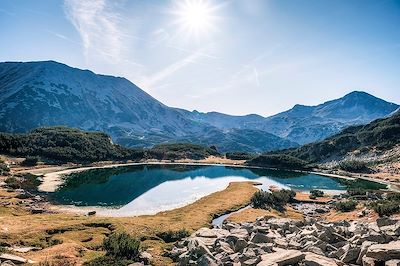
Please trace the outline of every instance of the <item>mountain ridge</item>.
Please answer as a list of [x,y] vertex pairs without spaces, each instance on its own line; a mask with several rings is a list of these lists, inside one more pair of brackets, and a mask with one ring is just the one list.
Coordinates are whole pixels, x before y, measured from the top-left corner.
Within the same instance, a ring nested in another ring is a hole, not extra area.
[[[188,141],[205,145],[215,145],[224,152],[228,149],[258,152],[293,147],[305,143],[322,139],[337,132],[350,125],[366,123],[395,111],[400,106],[385,101],[363,92],[353,92],[341,98],[315,106],[296,105],[291,109],[269,117],[265,117],[255,114],[236,116],[215,112],[204,113],[177,108],[169,107],[159,101],[125,78],[98,74],[88,70],[84,70],[53,61],[37,61],[35,62],[12,62],[0,63],[0,131],[9,132],[26,132],[36,127],[63,125],[94,131],[104,131],[111,135],[117,143],[124,143],[131,146],[151,146],[155,144]],[[367,108],[361,102],[367,97]],[[356,112],[361,117],[354,117]]]

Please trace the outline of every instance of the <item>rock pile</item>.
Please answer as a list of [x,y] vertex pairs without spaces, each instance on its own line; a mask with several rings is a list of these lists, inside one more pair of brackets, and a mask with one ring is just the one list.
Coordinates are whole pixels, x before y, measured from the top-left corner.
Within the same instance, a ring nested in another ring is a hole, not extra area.
[[239,224],[230,222],[223,224],[222,228],[207,229],[203,228],[197,231],[189,237],[177,243],[166,255],[170,257],[180,265],[249,265],[271,266],[294,265],[326,266],[345,265],[362,265],[366,266],[379,265],[400,265],[400,221],[382,217],[373,223],[361,222],[362,221],[328,223],[311,219],[307,219],[303,221],[296,221],[287,219],[259,218],[256,222]]

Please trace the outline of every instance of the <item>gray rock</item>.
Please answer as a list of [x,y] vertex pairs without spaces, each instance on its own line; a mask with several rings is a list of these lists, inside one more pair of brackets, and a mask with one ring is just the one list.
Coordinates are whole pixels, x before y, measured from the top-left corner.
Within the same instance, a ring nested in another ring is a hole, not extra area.
[[349,244],[344,247],[346,247],[345,250],[346,250],[344,254],[340,257],[340,260],[345,263],[352,263],[356,261],[359,255],[360,251],[360,247],[356,246],[357,247],[352,246]]
[[297,250],[278,250],[277,252],[266,254],[261,256],[261,262],[256,265],[261,266],[266,266],[279,265],[277,266],[290,265],[297,264],[305,258],[305,254]]
[[29,261],[26,259],[15,255],[3,253],[1,254],[0,255],[0,260],[10,261],[14,263],[19,264],[27,263]]
[[1,266],[15,266],[15,265],[11,260],[7,260],[3,262],[2,261]]
[[357,264],[362,264],[362,259],[365,255],[366,254],[368,249],[371,245],[375,244],[375,243],[368,241],[364,241],[366,242],[363,242],[361,246],[359,255],[356,261]]
[[390,218],[388,217],[381,217],[376,220],[376,222],[378,227],[388,226],[396,224],[399,221]]
[[372,258],[368,257],[363,257],[362,261],[362,265],[365,266],[375,266],[376,264],[376,260]]
[[216,266],[218,265],[216,261],[213,257],[206,254],[203,254],[196,262],[196,264],[199,266]]
[[385,244],[375,244],[370,246],[367,251],[366,256],[369,257],[382,261],[386,261],[394,259],[400,259],[400,241],[392,241],[392,242]]
[[390,260],[385,262],[385,266],[400,266],[400,260]]
[[261,233],[253,233],[250,238],[250,242],[255,243],[267,243],[272,241],[271,238],[266,235],[267,234]]
[[307,253],[304,260],[304,264],[307,266],[336,266],[338,265],[335,261],[334,259],[328,258],[327,257],[311,253]]

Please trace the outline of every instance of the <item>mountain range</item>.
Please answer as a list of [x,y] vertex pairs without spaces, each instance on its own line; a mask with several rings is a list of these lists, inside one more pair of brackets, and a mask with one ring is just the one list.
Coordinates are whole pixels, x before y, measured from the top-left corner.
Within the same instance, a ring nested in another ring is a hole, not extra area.
[[103,131],[109,133],[115,142],[131,147],[146,146],[167,142],[190,142],[208,145],[214,145],[221,151],[231,151],[236,150],[252,152],[260,152],[293,147],[326,138],[351,125],[365,124],[375,119],[388,116],[400,107],[396,104],[387,102],[364,92],[353,92],[341,98],[315,106],[296,105],[290,110],[268,117],[256,115],[235,116],[214,112],[204,113],[169,107],[154,98],[126,79],[117,77],[96,74],[88,70],[77,69],[54,61],[43,61],[39,62],[10,62],[0,63],[0,132],[26,132],[37,127],[61,125],[94,131]]

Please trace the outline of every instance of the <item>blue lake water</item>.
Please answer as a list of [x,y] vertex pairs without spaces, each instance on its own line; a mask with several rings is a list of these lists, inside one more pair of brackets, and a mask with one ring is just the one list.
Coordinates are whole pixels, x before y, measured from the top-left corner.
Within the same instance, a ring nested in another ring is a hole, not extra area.
[[338,179],[317,175],[285,171],[229,167],[225,166],[200,166],[178,165],[143,165],[139,166],[122,167],[107,169],[95,169],[73,174],[67,177],[65,183],[55,193],[49,193],[49,198],[57,204],[95,207],[104,206],[111,207],[98,209],[102,214],[117,216],[126,216],[148,214],[153,214],[161,211],[183,206],[212,193],[226,188],[230,182],[239,181],[255,181],[261,183],[260,188],[266,190],[272,185],[284,188],[290,188],[301,191],[308,191],[312,189],[318,189],[338,191],[347,189]]

